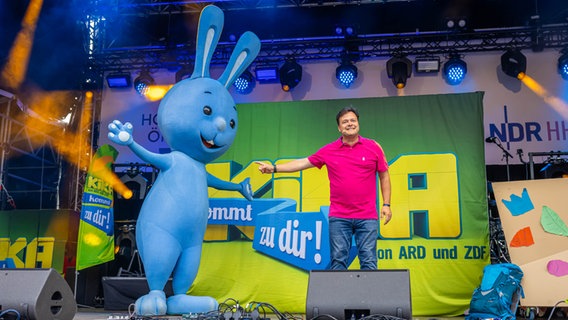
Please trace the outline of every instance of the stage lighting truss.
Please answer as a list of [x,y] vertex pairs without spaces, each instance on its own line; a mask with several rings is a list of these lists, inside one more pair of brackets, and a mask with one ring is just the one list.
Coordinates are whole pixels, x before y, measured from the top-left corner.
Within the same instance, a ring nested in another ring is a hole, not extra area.
[[283,91],[287,92],[294,88],[298,85],[302,78],[302,69],[301,65],[296,62],[294,58],[288,58],[285,62],[279,69],[279,77],[282,88]]
[[563,55],[559,57],[558,62],[558,71],[561,76],[564,80],[568,80],[568,49],[566,49]]
[[401,55],[393,57],[387,61],[387,73],[388,77],[392,79],[393,83],[397,89],[403,89],[406,85],[406,80],[411,76],[412,72],[412,63],[409,59]]
[[336,69],[336,77],[342,86],[349,88],[353,84],[356,79],[358,75],[358,69],[354,64],[347,60],[343,60],[340,64]]
[[449,60],[445,62],[443,69],[443,73],[447,83],[451,85],[457,85],[461,83],[464,79],[466,75],[467,71],[467,64],[462,60],[458,54],[453,54],[449,56]]
[[255,79],[254,79],[252,74],[249,70],[245,70],[235,81],[233,85],[238,93],[243,94],[250,94],[255,86]]
[[149,90],[150,86],[154,85],[154,80],[150,75],[150,74],[148,70],[142,70],[139,75],[134,81],[134,86],[136,91],[142,96],[146,96]]
[[520,50],[516,49],[508,49],[501,57],[501,67],[503,72],[507,75],[516,78],[520,80],[524,78],[526,70],[527,64],[526,57],[522,54]]

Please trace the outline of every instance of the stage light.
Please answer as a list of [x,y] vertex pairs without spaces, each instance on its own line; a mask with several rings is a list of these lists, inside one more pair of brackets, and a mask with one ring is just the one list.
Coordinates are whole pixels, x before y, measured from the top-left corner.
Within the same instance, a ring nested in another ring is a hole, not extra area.
[[456,85],[461,83],[465,77],[467,70],[467,64],[456,54],[450,56],[449,60],[444,63],[443,73],[447,83],[451,85]]
[[350,37],[355,35],[355,29],[353,26],[349,25],[344,25],[340,26],[336,26],[335,31],[336,35],[341,36]]
[[406,80],[411,76],[412,70],[412,62],[407,58],[403,56],[395,56],[387,61],[387,71],[388,77],[392,79],[393,83],[398,89],[403,89],[406,85]]
[[243,94],[248,94],[252,91],[255,86],[255,81],[250,71],[246,70],[234,81],[233,85],[238,93]]
[[564,53],[558,60],[558,71],[564,80],[568,80],[568,52],[566,53]]
[[440,57],[434,56],[425,56],[421,57],[416,57],[415,62],[415,69],[417,73],[424,73],[439,72],[440,68]]
[[518,49],[508,49],[501,57],[501,67],[503,72],[508,75],[515,78],[523,79],[525,75],[527,63],[526,58]]
[[176,83],[188,78],[190,78],[192,74],[192,68],[191,68],[188,66],[183,66],[182,68],[177,71],[175,75],[175,79]]
[[287,59],[279,70],[279,77],[282,88],[283,91],[287,92],[294,88],[298,85],[302,78],[302,67],[293,59]]
[[109,88],[129,88],[131,85],[131,78],[130,73],[109,73],[106,78],[107,82]]
[[142,70],[139,75],[134,81],[134,86],[136,90],[140,95],[145,96],[148,92],[150,86],[154,85],[154,79],[152,78],[147,70]]
[[461,31],[465,30],[467,26],[467,19],[462,17],[457,17],[459,18],[446,18],[445,22],[448,30]]
[[278,81],[278,70],[279,70],[278,66],[267,65],[265,66],[257,66],[255,69],[255,76],[256,80],[260,83],[274,83]]
[[352,63],[348,61],[343,61],[336,69],[336,78],[339,80],[340,84],[347,88],[351,86],[357,77],[358,75],[358,71],[356,66]]

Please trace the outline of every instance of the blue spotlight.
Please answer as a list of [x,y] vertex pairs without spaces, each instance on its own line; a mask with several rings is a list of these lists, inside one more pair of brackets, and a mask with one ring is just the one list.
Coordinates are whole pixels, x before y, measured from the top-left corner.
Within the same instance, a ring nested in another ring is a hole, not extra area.
[[255,81],[250,71],[246,70],[235,80],[235,81],[233,85],[238,93],[243,94],[248,94],[252,91],[255,86]]
[[452,55],[448,61],[444,65],[443,71],[446,80],[448,84],[453,85],[457,85],[461,83],[465,77],[467,73],[467,66],[465,62],[457,55]]
[[568,80],[568,53],[564,53],[558,60],[558,71],[564,80]]
[[142,70],[144,71],[141,71],[139,76],[134,80],[134,86],[136,91],[142,96],[146,96],[149,90],[150,86],[154,85],[154,79],[152,78],[147,70]]
[[358,73],[356,66],[349,62],[342,62],[336,69],[336,78],[339,80],[340,84],[347,88],[349,88],[353,83],[357,77]]

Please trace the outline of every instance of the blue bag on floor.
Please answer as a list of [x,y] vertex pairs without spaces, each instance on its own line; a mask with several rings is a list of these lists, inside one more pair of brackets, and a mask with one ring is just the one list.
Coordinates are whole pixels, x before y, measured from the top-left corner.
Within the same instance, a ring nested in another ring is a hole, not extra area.
[[516,319],[516,311],[521,297],[525,298],[521,283],[523,273],[519,266],[511,263],[489,264],[484,268],[481,285],[474,290],[470,304],[469,314],[466,316],[466,320],[473,320],[495,318],[503,320],[512,320]]

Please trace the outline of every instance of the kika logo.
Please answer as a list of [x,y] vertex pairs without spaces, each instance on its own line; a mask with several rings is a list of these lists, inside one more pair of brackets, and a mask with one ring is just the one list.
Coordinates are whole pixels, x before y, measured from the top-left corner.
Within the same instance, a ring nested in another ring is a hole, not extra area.
[[507,106],[503,106],[503,122],[499,124],[495,123],[489,123],[489,133],[491,137],[496,137],[503,141],[508,143],[512,142],[527,141],[543,141],[544,138],[548,141],[565,141],[568,137],[568,124],[564,121],[547,121],[543,124],[536,122],[510,122],[508,113]]

